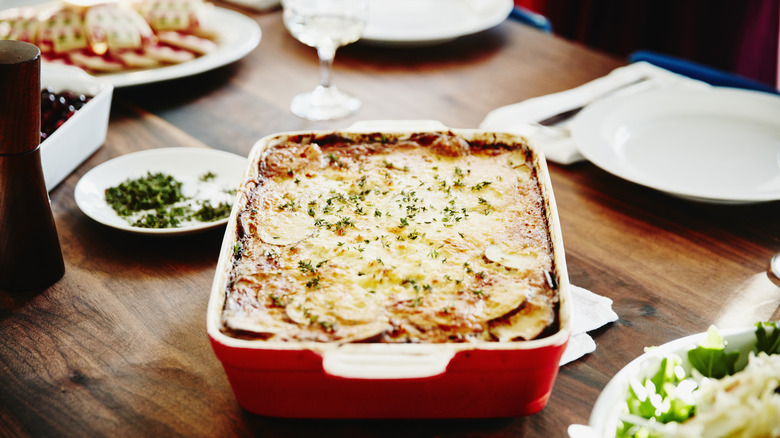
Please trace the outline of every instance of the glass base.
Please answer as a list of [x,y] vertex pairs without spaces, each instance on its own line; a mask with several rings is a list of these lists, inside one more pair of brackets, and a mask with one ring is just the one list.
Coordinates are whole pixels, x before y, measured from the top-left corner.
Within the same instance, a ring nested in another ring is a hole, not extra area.
[[300,94],[293,98],[290,108],[293,114],[308,120],[330,120],[344,118],[354,114],[359,108],[361,104],[360,100],[356,98],[340,92],[335,86],[323,87],[325,86],[317,86],[313,91]]

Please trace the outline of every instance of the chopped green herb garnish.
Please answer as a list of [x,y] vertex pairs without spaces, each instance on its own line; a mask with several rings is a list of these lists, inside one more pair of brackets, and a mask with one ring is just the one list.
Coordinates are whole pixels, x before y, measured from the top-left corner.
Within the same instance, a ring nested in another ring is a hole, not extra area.
[[298,262],[298,266],[301,271],[301,272],[305,273],[310,272],[314,272],[315,268],[312,265],[310,260],[302,260]]
[[[117,214],[122,217],[135,227],[146,228],[175,228],[188,221],[211,222],[226,218],[230,215],[231,205],[225,201],[213,206],[209,200],[186,203],[186,201],[193,201],[182,194],[182,183],[170,175],[159,172],[155,173],[147,172],[146,176],[134,179],[129,179],[115,186],[105,189],[105,200]],[[198,178],[203,182],[213,179],[217,176],[210,171]]]
[[274,307],[278,307],[282,308],[286,307],[289,302],[289,300],[286,295],[281,297],[275,293],[272,293],[270,296],[271,299]]
[[144,214],[131,225],[141,228],[174,228],[179,226],[181,220],[189,216],[191,211],[188,207],[177,207],[168,209],[162,208],[158,209],[151,213]]
[[316,276],[314,277],[306,283],[306,287],[310,289],[318,287],[320,278],[319,276]]
[[173,176],[160,173],[153,173],[147,172],[147,176],[134,179],[129,179],[115,187],[105,189],[106,202],[121,216],[125,217],[139,211],[162,208],[180,201],[184,199],[181,191],[182,183],[176,180]]
[[[354,223],[352,219],[348,217],[341,217],[343,218],[331,226],[335,227],[335,233],[339,235],[343,235],[343,230],[348,227],[354,227]],[[327,228],[330,229],[331,225],[328,225]]]
[[319,321],[319,323],[323,330],[327,331],[328,332],[334,332],[337,328],[338,327],[337,323],[329,321]]
[[191,217],[202,222],[211,222],[226,218],[230,215],[231,209],[231,205],[224,202],[220,203],[216,206],[211,205],[210,201],[206,201],[201,204],[201,208],[194,212]]
[[485,181],[483,181],[471,187],[471,190],[476,191],[482,190],[484,188],[491,184],[491,182]]
[[216,174],[215,174],[210,171],[208,171],[208,172],[201,176],[199,178],[200,181],[205,182],[210,181],[216,178]]
[[282,204],[277,205],[277,208],[282,211],[294,211],[297,209],[297,205],[293,199],[285,198],[287,202]]

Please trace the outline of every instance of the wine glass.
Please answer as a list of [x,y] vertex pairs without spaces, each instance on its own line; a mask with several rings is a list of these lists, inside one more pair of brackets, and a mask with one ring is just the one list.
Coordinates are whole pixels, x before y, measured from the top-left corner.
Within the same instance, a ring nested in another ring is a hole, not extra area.
[[361,105],[360,100],[339,91],[331,82],[332,65],[337,48],[354,42],[360,38],[365,27],[368,13],[367,0],[282,0],[283,8],[283,19],[286,27],[293,36],[304,44],[316,48],[320,63],[320,83],[313,91],[300,94],[293,98],[290,108],[295,115],[310,120],[328,120],[346,117],[355,113]]

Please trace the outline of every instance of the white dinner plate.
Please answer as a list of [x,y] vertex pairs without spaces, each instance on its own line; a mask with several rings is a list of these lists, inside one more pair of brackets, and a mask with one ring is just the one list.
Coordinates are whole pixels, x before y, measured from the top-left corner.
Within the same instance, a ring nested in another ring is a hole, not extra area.
[[115,88],[139,85],[180,78],[205,72],[237,61],[252,51],[260,42],[262,33],[258,24],[250,18],[238,12],[218,7],[209,8],[207,19],[210,27],[214,29],[217,35],[217,49],[212,52],[183,63],[143,70],[102,74],[96,76],[111,82]]
[[488,29],[501,23],[509,16],[514,5],[512,0],[369,0],[369,17],[361,41],[369,43],[387,45],[427,45],[441,43]]
[[[616,374],[604,388],[595,403],[589,420],[589,424],[599,437],[610,438],[615,436],[620,414],[624,403],[629,393],[629,383],[632,378],[642,379],[654,375],[658,370],[662,358],[673,354],[680,358],[685,369],[690,371],[690,367],[687,356],[687,351],[700,345],[708,337],[706,332],[680,338],[649,350],[629,363]],[[748,353],[754,349],[756,343],[755,326],[717,331],[726,342],[726,352],[737,351],[741,354],[736,365],[738,370],[743,368],[747,361]]]
[[658,89],[602,100],[586,107],[573,122],[573,136],[582,154],[599,167],[621,178],[677,196],[711,203],[747,203],[780,200],[780,97],[769,93],[728,88],[714,87],[706,90]]
[[[105,201],[105,190],[127,180],[145,176],[149,172],[153,173],[161,172],[172,176],[183,183],[182,191],[185,195],[200,200],[210,200],[213,206],[220,202],[234,202],[235,194],[231,192],[238,189],[244,175],[247,159],[238,155],[218,150],[202,148],[159,148],[124,155],[108,161],[90,170],[79,181],[75,189],[74,197],[79,208],[88,216],[98,222],[113,228],[142,234],[161,235],[178,235],[196,232],[223,225],[227,222],[227,218],[212,222],[199,222],[176,228],[157,229],[134,227],[116,213]],[[216,176],[205,183],[199,179],[209,171]]]

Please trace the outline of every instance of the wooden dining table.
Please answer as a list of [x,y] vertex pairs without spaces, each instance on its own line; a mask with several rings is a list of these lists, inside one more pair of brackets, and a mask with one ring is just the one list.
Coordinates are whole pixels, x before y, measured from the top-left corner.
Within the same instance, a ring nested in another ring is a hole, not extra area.
[[248,413],[239,405],[206,334],[206,309],[225,227],[180,237],[147,236],[118,230],[97,223],[81,212],[74,199],[74,188],[85,172],[109,160],[135,151],[172,147],[212,148],[247,156],[255,141],[267,135],[287,131],[344,128],[360,120],[437,120],[452,128],[476,128],[491,109],[579,86],[624,65],[625,61],[510,20],[488,30],[437,45],[397,47],[358,43],[339,49],[334,63],[334,84],[363,100],[356,115],[338,121],[312,122],[295,117],[288,108],[293,95],[316,86],[319,76],[316,52],[293,38],[284,27],[280,10],[253,11],[219,3],[254,18],[262,30],[262,42],[244,58],[211,71],[168,81],[115,89],[106,142],[49,194],[66,268],[64,278],[42,291],[0,291],[0,436],[301,437],[565,437],[570,424],[586,423],[601,391],[614,374],[648,347],[716,327],[743,327],[780,317],[780,288],[767,273],[770,258],[780,250],[780,203],[716,204],[683,199],[623,180],[585,161],[565,166],[549,162],[571,283],[613,300],[618,320],[590,333],[597,346],[594,352],[561,367],[549,403],[539,412],[527,417],[472,419],[339,419],[271,418]]

